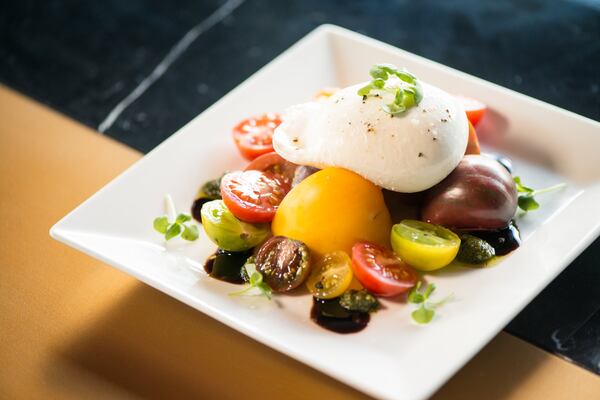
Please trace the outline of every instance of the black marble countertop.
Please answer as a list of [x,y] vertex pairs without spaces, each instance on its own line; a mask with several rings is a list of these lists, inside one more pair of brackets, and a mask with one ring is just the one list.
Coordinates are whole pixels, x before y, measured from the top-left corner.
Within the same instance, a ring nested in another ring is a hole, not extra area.
[[[144,152],[150,150],[273,58],[320,24],[332,23],[354,30],[412,52],[593,119],[600,120],[600,0],[545,1],[537,0],[489,1],[467,0],[443,1],[368,1],[182,0],[174,2],[144,0],[130,1],[108,0],[102,2],[73,0],[4,2],[0,9],[0,81],[78,120]],[[505,328],[509,332],[600,374],[600,238],[567,268]]]

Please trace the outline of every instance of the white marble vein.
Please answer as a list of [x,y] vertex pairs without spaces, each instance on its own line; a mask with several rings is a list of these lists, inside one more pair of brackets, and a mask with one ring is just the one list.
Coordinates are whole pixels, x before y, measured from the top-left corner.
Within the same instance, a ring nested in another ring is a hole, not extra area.
[[220,22],[229,15],[245,1],[243,0],[228,0],[212,14],[189,30],[169,51],[166,55],[150,74],[139,83],[137,87],[118,103],[98,126],[99,132],[103,133],[113,125],[117,118],[153,84],[158,80],[181,55],[198,37]]

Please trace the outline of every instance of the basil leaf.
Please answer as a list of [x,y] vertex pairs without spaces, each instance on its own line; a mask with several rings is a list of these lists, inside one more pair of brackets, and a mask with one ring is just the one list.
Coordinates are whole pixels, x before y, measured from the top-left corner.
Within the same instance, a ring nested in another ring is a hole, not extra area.
[[165,238],[167,241],[177,236],[181,233],[181,227],[178,223],[173,223],[167,230],[165,234]]
[[515,183],[517,190],[517,192],[522,193],[533,193],[534,191],[534,189],[527,187],[524,185],[523,185],[519,176],[515,176],[513,179]]
[[432,284],[429,284],[425,290],[424,294],[424,298],[427,299],[428,299],[431,294],[435,289],[436,288],[435,284],[431,283]]
[[[388,64],[377,64],[370,69],[369,73],[373,79],[370,83],[358,90],[356,93],[362,97],[369,96],[379,96],[382,91],[395,95],[392,103],[381,105],[383,111],[394,116],[402,114],[408,109],[416,105],[421,101],[423,96],[422,89],[416,77],[405,70],[398,70],[394,65]],[[385,82],[389,79],[390,75],[395,76],[402,82],[395,82],[386,89]]]
[[421,286],[421,281],[417,281],[416,285],[409,291],[407,298],[408,302],[416,304],[420,304],[421,303],[425,300],[421,293],[419,293],[419,290]]
[[191,220],[191,216],[190,215],[184,214],[182,213],[177,216],[175,223],[176,223],[180,224]]
[[435,311],[426,307],[423,303],[419,308],[412,312],[411,315],[414,321],[420,324],[426,324],[430,322],[433,318],[435,314]]
[[166,234],[169,225],[168,218],[165,216],[161,216],[163,217],[158,217],[154,219],[153,224],[154,229],[158,232],[162,234]]
[[368,95],[373,88],[373,84],[369,84],[365,86],[358,90],[358,95],[363,96],[363,97]]
[[[231,296],[237,296],[244,295],[249,292],[252,288],[256,288],[266,297],[270,300],[272,298],[271,293],[272,295],[272,290],[267,283],[263,281],[263,277],[261,273],[255,270],[251,274],[248,282],[249,286],[241,291],[230,293]],[[245,267],[249,266],[254,264],[246,262]]]
[[522,195],[518,197],[518,206],[524,211],[531,211],[539,208],[539,203],[535,200],[533,196],[529,195]]
[[419,304],[423,303],[425,299],[423,295],[420,293],[416,291],[411,290],[409,293],[408,298],[408,300],[410,303]]
[[256,271],[252,273],[250,277],[250,283],[253,287],[254,286],[258,285],[263,282],[263,278],[261,273]]
[[384,68],[383,69],[380,65],[376,65],[371,68],[369,72],[370,76],[374,79],[387,80],[388,78],[388,74]]
[[382,79],[375,79],[372,83],[372,84],[375,88],[382,89],[384,87],[385,83],[386,82]]

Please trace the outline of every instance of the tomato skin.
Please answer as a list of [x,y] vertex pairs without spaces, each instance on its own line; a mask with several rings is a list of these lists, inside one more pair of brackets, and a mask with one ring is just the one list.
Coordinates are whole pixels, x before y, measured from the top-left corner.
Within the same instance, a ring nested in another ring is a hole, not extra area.
[[365,288],[372,293],[378,296],[387,297],[392,297],[406,292],[412,288],[418,280],[418,274],[409,266],[398,258],[392,251],[378,245],[366,242],[357,242],[352,249],[352,267],[354,275]]
[[476,126],[484,115],[487,109],[485,104],[475,99],[464,96],[455,96],[461,103],[466,112],[467,117],[472,124]]
[[248,160],[252,160],[263,154],[273,152],[272,139],[274,130],[282,121],[280,116],[275,113],[266,113],[261,115],[248,118],[241,121],[233,128],[233,138],[241,154]]
[[273,173],[285,181],[286,183],[291,185],[295,175],[295,172],[298,166],[286,160],[277,153],[275,152],[270,152],[259,156],[249,163],[244,170],[246,171],[251,170],[265,171]]
[[416,220],[404,220],[393,226],[391,234],[391,241],[394,252],[403,260],[416,269],[423,271],[432,271],[444,267],[452,262],[458,253],[461,242],[460,238],[453,232],[443,227]]
[[312,267],[312,271],[306,283],[307,289],[312,293],[314,297],[322,299],[329,299],[341,296],[348,288],[352,284],[353,275],[350,257],[343,251],[335,251],[324,256]]
[[512,176],[500,163],[493,159],[482,155],[466,155],[452,172],[444,180],[428,190],[421,211],[421,219],[427,222],[456,230],[493,230],[505,228],[514,216],[517,209],[517,202],[518,198],[515,184]]
[[481,153],[478,139],[475,128],[474,128],[473,124],[469,121],[469,134],[467,147],[465,153],[465,155],[472,154],[478,155]]
[[238,171],[226,174],[221,181],[221,194],[224,202],[228,209],[238,218],[243,221],[253,223],[271,222],[279,205],[289,190],[289,184],[270,172],[264,172],[253,170],[249,171]]
[[273,221],[272,228],[273,234],[286,236],[306,243],[313,253],[321,256],[334,251],[342,250],[349,254],[353,245],[359,241],[367,241],[389,246],[389,236],[392,224],[391,219],[383,198],[380,188],[355,173],[341,168],[329,167],[312,174],[292,189],[282,202]]
[[244,170],[252,170],[265,171],[270,169],[276,165],[282,165],[288,162],[276,152],[273,151],[268,153],[261,155],[253,160],[246,166]]
[[306,279],[310,272],[310,253],[308,248],[304,243],[281,236],[274,236],[267,240],[260,248],[256,256],[256,267],[258,272],[262,273],[265,281],[271,289],[277,292],[286,292],[294,289],[301,285]]

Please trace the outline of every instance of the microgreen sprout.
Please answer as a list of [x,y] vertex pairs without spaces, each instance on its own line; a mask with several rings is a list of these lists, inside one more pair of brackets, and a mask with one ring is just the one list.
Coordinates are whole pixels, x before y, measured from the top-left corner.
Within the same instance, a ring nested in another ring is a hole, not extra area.
[[[404,69],[400,70],[395,66],[390,64],[376,64],[370,69],[369,73],[373,79],[365,86],[359,89],[357,95],[364,97],[382,97],[385,101],[392,100],[388,103],[384,103],[382,106],[383,111],[393,116],[399,116],[411,107],[418,105],[422,99],[423,95],[421,86],[415,76]],[[393,82],[388,79],[391,77],[396,77]]]
[[235,292],[228,294],[231,296],[237,296],[248,295],[253,289],[257,289],[259,292],[259,294],[265,296],[269,301],[272,297],[272,290],[264,280],[262,274],[256,270],[256,266],[255,262],[254,257],[250,257],[246,262],[242,268],[242,275],[244,279],[248,283],[248,287],[240,291]]
[[422,281],[418,281],[416,285],[411,290],[408,295],[408,302],[418,305],[419,307],[411,313],[413,320],[419,324],[427,324],[432,320],[435,314],[435,309],[441,306],[451,299],[454,296],[451,294],[444,299],[437,302],[429,301],[429,298],[435,289],[437,287],[433,283],[428,285],[423,292],[419,291],[422,285]]
[[517,191],[519,193],[518,200],[518,207],[526,213],[529,211],[535,210],[539,208],[539,203],[535,200],[534,196],[562,189],[567,185],[563,183],[555,185],[543,189],[535,190],[524,185],[521,181],[520,177],[516,176],[513,179],[516,185]]
[[198,237],[199,234],[198,227],[189,223],[192,219],[190,215],[181,213],[177,215],[171,195],[165,195],[165,203],[167,211],[167,215],[155,218],[153,222],[153,226],[156,231],[164,235],[166,241],[180,235],[185,241],[195,241]]

